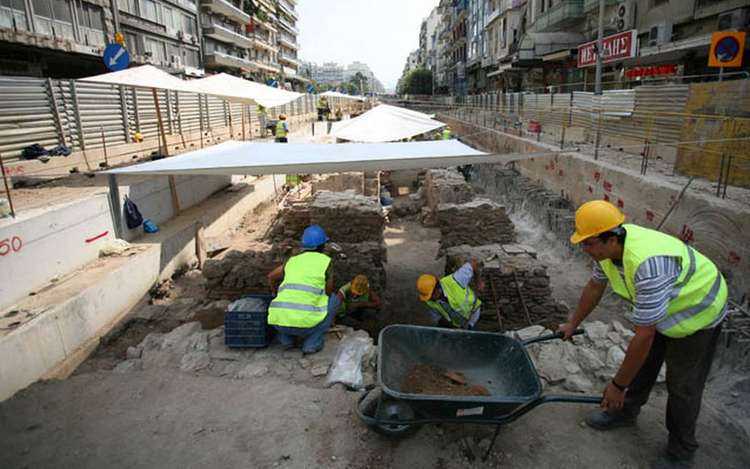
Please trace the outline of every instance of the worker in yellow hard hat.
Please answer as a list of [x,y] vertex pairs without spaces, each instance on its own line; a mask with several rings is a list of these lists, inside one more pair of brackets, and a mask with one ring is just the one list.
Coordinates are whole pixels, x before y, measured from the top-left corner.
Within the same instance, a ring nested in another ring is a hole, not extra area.
[[727,309],[728,292],[725,280],[715,264],[700,252],[679,239],[658,231],[625,222],[625,215],[610,202],[595,200],[582,204],[575,213],[575,231],[570,238],[571,243],[578,244],[595,261],[592,277],[584,288],[577,307],[559,329],[567,340],[598,304],[608,284],[616,294],[632,304],[632,313],[627,317],[633,324],[635,334],[630,341],[622,364],[604,391],[602,405],[606,409],[588,417],[585,422],[594,429],[605,430],[634,424],[665,362],[668,370],[666,380],[668,396],[666,417],[669,434],[667,450],[652,467],[688,467],[698,447],[695,432],[703,391]]
[[275,142],[280,143],[288,143],[287,134],[288,136],[289,128],[287,121],[287,115],[283,113],[278,116],[279,121],[277,121],[275,133]]
[[417,289],[419,300],[425,303],[431,310],[432,319],[440,326],[464,329],[472,329],[476,324],[480,316],[481,301],[471,286],[472,282],[478,291],[482,291],[484,286],[481,278],[481,274],[477,260],[473,258],[468,262],[464,263],[460,268],[451,274],[440,279],[430,274],[422,274],[417,281]]
[[336,320],[337,322],[346,324],[350,318],[357,322],[362,321],[367,316],[374,316],[379,312],[381,305],[381,300],[378,294],[370,288],[369,281],[366,275],[359,274],[346,284],[341,287],[337,293],[340,303]]

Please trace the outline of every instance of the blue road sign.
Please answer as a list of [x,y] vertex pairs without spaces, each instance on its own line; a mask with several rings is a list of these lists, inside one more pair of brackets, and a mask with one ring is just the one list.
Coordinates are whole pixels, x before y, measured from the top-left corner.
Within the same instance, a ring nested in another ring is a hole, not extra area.
[[112,71],[119,71],[127,68],[129,64],[129,54],[127,50],[122,44],[112,43],[105,48],[103,55],[103,62],[108,69]]
[[314,93],[315,89],[315,88],[312,84],[308,84],[307,87],[307,92],[310,93]]

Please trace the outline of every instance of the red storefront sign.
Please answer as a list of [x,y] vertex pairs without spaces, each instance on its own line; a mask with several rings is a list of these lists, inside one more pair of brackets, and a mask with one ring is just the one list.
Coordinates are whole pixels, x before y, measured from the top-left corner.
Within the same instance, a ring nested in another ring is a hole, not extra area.
[[[631,58],[636,56],[637,48],[637,30],[631,30],[626,32],[620,33],[603,38],[602,63],[609,63]],[[578,68],[596,65],[596,45],[597,41],[592,41],[578,46]]]
[[638,67],[631,69],[625,70],[624,76],[630,79],[645,77],[676,74],[678,71],[678,64],[671,64],[669,65],[643,67]]

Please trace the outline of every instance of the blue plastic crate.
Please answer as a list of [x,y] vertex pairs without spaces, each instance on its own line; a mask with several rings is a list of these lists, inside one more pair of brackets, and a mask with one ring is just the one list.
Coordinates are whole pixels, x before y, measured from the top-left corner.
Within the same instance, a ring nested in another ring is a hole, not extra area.
[[261,348],[269,345],[271,337],[271,328],[268,327],[267,320],[268,308],[273,298],[271,295],[250,295],[239,299],[229,305],[225,313],[225,346],[232,348]]

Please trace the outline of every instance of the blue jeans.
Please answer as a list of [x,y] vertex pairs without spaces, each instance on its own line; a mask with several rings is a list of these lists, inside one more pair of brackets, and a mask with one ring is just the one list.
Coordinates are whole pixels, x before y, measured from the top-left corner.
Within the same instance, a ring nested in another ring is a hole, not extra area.
[[308,328],[302,328],[279,326],[272,326],[277,330],[279,342],[286,347],[290,347],[294,345],[294,337],[304,337],[302,348],[302,353],[314,353],[320,351],[323,347],[326,333],[330,326],[336,314],[340,301],[335,293],[329,296],[327,308],[327,313],[323,321],[315,326]]

